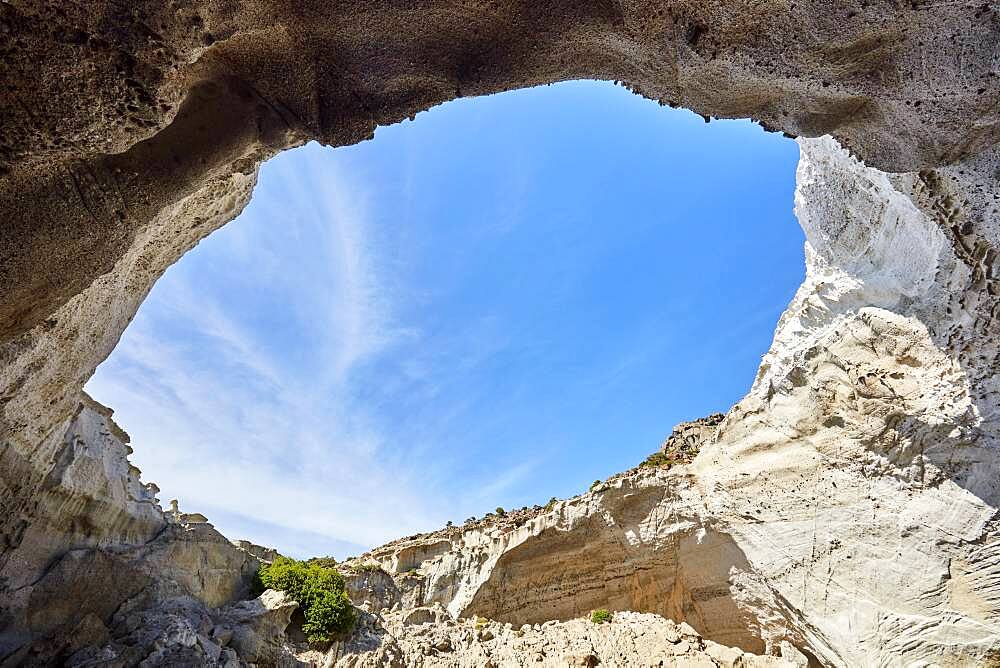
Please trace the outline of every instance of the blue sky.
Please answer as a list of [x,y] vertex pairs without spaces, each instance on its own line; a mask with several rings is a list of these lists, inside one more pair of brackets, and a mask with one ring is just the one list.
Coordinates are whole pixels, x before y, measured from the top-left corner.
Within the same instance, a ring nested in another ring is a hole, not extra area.
[[660,107],[609,83],[572,82],[445,104],[377,133],[374,140],[336,150],[313,144],[281,154],[263,166],[253,199],[239,218],[201,243],[161,278],[113,353],[86,387],[94,397],[116,409],[116,420],[132,436],[133,460],[162,490],[161,501],[179,497],[182,509],[205,513],[229,538],[247,538],[295,556],[352,555],[381,542],[503,507],[512,508],[578,494],[592,481],[631,467],[655,450],[675,423],[727,409],[747,391],[780,315],[803,277],[803,237],[792,213],[797,144],[743,120],[706,122],[690,112]]

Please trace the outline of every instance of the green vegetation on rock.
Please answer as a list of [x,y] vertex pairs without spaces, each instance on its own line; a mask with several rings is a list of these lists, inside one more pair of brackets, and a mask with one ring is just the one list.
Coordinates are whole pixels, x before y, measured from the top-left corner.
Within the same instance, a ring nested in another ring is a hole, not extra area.
[[326,568],[335,569],[338,563],[334,557],[330,556],[326,556],[324,557],[314,557],[307,560],[305,564],[312,565],[317,565]]
[[676,461],[668,455],[661,452],[657,452],[648,456],[640,465],[640,467],[651,468],[657,468],[664,467],[668,468],[674,465]]
[[282,590],[298,602],[305,619],[302,630],[310,642],[318,643],[330,641],[334,635],[345,633],[352,628],[356,620],[356,613],[346,592],[343,579],[338,571],[315,563],[306,563],[280,556],[271,564],[260,567],[255,579],[255,589],[259,593],[266,589]]
[[600,624],[611,621],[613,617],[613,613],[606,609],[599,609],[592,611],[591,620],[594,624]]
[[355,572],[366,573],[374,573],[383,571],[382,567],[379,563],[373,562],[364,562],[366,563],[357,564],[352,567]]

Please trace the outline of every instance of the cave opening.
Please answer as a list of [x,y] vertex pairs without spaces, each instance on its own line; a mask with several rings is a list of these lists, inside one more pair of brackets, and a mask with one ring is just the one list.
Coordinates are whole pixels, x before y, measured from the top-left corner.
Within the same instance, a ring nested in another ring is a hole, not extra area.
[[378,129],[375,140],[333,150],[314,143],[285,152],[263,165],[253,198],[240,217],[202,242],[159,280],[115,350],[86,387],[133,437],[133,462],[186,510],[203,513],[226,535],[268,545],[294,556],[351,555],[396,537],[584,491],[591,482],[637,465],[680,422],[726,409],[746,392],[781,313],[801,281],[803,236],[791,212],[797,145],[748,121],[705,121],[690,112],[661,107],[608,82],[577,81],[448,103],[398,125]]
[[[838,665],[938,663],[981,666],[997,655],[998,362],[997,13],[981,3],[787,3],[425,3],[417,9],[392,3],[138,3],[126,9],[98,0],[87,3],[6,3],[0,146],[0,209],[6,212],[0,251],[0,435],[4,516],[0,533],[0,656],[6,664],[112,661],[123,664],[263,663],[266,655],[222,639],[252,626],[237,619],[260,561],[256,546],[233,546],[198,514],[163,513],[127,458],[132,448],[107,409],[81,392],[165,270],[246,206],[263,161],[310,138],[343,147],[444,101],[584,76],[620,80],[647,98],[726,118],[747,118],[802,138],[795,203],[806,238],[806,278],[782,317],[753,386],[690,466],[622,474],[537,516],[536,539],[575,525],[582,552],[524,541],[526,529],[470,532],[463,523],[450,549],[433,534],[403,540],[409,565],[431,552],[473,569],[424,569],[419,588],[447,597],[449,584],[468,584],[458,611],[535,615],[563,584],[599,584],[627,565],[634,540],[659,549],[673,535],[688,565],[679,593],[711,600],[701,546],[726,548],[726,533],[754,568],[729,594],[753,609],[768,650]],[[252,215],[212,237],[175,269],[195,297],[143,311],[114,359],[90,387],[134,434],[135,461],[188,511],[205,511],[228,535],[253,537],[292,554],[345,553],[413,528],[586,489],[590,480],[636,462],[673,422],[712,411],[698,383],[726,395],[727,380],[691,342],[710,343],[716,330],[752,347],[750,329],[689,327],[694,305],[644,329],[622,314],[649,313],[680,284],[687,296],[730,269],[732,290],[696,300],[735,320],[757,289],[739,258],[783,266],[764,251],[725,256],[704,206],[727,198],[719,187],[690,220],[696,242],[639,234],[635,212],[593,206],[605,183],[575,178],[590,226],[641,246],[615,255],[616,243],[597,244],[612,266],[632,272],[624,292],[608,279],[582,284],[591,320],[574,317],[572,300],[550,302],[560,329],[524,355],[535,377],[488,373],[490,393],[466,384],[414,385],[467,354],[437,345],[467,331],[469,316],[448,320],[434,291],[402,268],[438,237],[409,222],[428,221],[465,258],[474,257],[466,228],[488,232],[479,165],[466,160],[446,188],[432,187],[468,225],[449,225],[391,187],[360,198],[376,168],[340,189],[346,202],[396,207],[352,238],[340,220],[327,220],[328,237],[302,234],[292,253],[285,238],[258,237],[240,268],[209,251],[252,227]],[[347,661],[378,665],[377,656],[413,665],[429,653],[406,622],[433,617],[458,662],[488,665],[459,652],[488,632],[494,649],[514,648],[524,638],[498,623],[444,620],[422,600],[381,618],[399,640]],[[315,271],[310,251],[340,249],[350,238],[368,240],[394,283],[366,282],[365,263],[335,263],[375,295],[392,338],[351,314],[341,291]],[[559,200],[556,176],[589,164],[616,184],[639,184],[633,160],[566,148],[560,174],[517,170]],[[508,271],[512,235],[476,263],[527,289],[510,300],[522,306],[556,284],[531,274],[526,254]],[[656,663],[621,645],[550,657],[563,664]],[[563,225],[534,247],[544,267],[584,244]],[[683,331],[696,332],[664,359],[631,353],[641,331],[666,344]],[[646,187],[617,191],[615,202],[697,199],[690,182],[670,197]],[[359,353],[407,344],[406,364],[358,365]],[[636,574],[634,591],[686,609],[686,596],[663,595],[649,572]],[[297,271],[329,299],[274,294]],[[246,313],[279,343],[248,331],[227,310],[248,300],[263,308]],[[267,223],[293,232],[297,197],[284,196]],[[525,635],[549,639],[573,626],[589,637],[595,628],[581,617]],[[298,376],[260,353],[263,349],[297,352]],[[298,328],[301,319],[334,343],[325,356]],[[607,589],[566,606],[619,607]],[[513,150],[543,114],[516,135],[478,130]],[[604,107],[604,129],[622,132],[638,125]],[[423,195],[419,176],[441,172],[421,158],[405,183]],[[426,265],[457,276],[463,264],[434,253]],[[531,214],[522,192],[507,188],[497,200]],[[193,270],[202,261],[243,287],[239,295],[216,276]],[[594,380],[583,360],[622,362]],[[575,364],[561,375],[550,363],[553,348]],[[534,210],[529,230],[545,230],[552,217]],[[647,385],[626,383],[635,367],[647,372]],[[519,397],[542,419],[510,410]],[[471,294],[504,294],[462,279]],[[264,167],[260,196],[281,162]],[[444,140],[430,143],[442,157],[457,149]],[[539,654],[517,648],[519,663],[535,663]],[[266,640],[285,649],[281,623]],[[563,581],[530,579],[562,568]],[[480,496],[463,496],[447,483],[460,482]],[[360,334],[349,347],[338,324]],[[482,163],[511,163],[495,150]],[[673,284],[663,268],[685,267]],[[436,116],[423,113],[406,135]],[[572,571],[586,557],[598,569]],[[681,175],[697,174],[690,156]]]

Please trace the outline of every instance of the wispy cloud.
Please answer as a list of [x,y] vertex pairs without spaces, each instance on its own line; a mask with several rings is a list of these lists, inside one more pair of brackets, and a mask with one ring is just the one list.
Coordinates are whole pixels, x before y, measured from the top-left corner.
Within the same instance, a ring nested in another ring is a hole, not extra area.
[[[366,546],[421,528],[431,528],[443,517],[405,466],[395,466],[377,415],[371,411],[351,379],[382,353],[415,333],[393,323],[392,286],[381,278],[364,188],[343,174],[329,154],[309,146],[303,156],[266,165],[260,182],[266,196],[255,198],[241,219],[203,243],[214,244],[212,266],[184,265],[171,270],[128,330],[113,357],[98,372],[87,389],[117,409],[119,422],[134,435],[137,464],[154,473],[164,500],[177,496],[187,509],[222,508],[220,527],[258,531],[257,541],[276,535],[272,527],[301,531],[300,551],[321,543],[315,536]],[[236,516],[253,517],[255,522],[235,522]],[[294,211],[281,205],[295,201]]]
[[[440,106],[411,123],[379,129],[377,140],[333,151],[314,144],[284,153],[263,166],[257,191],[241,218],[211,236],[159,281],[115,352],[87,387],[132,435],[136,463],[161,487],[164,502],[176,496],[184,508],[204,512],[225,532],[303,555],[356,549],[475,514],[584,491],[589,481],[638,462],[676,422],[724,408],[744,390],[773,331],[773,320],[801,276],[801,240],[780,244],[769,218],[794,230],[789,201],[797,149],[771,150],[758,126],[713,124],[716,140],[696,117],[664,125],[665,111],[613,87],[580,83]],[[609,113],[623,114],[613,134],[600,133]]]

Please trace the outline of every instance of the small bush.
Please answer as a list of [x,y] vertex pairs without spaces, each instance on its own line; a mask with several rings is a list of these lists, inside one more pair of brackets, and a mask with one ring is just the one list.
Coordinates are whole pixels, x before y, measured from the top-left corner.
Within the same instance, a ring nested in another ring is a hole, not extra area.
[[668,468],[672,466],[676,463],[674,459],[665,453],[657,452],[648,456],[640,465],[640,467],[651,468],[657,468],[664,467]]
[[334,557],[330,556],[324,557],[314,557],[307,560],[305,564],[312,565],[317,565],[326,568],[335,569],[338,563]]
[[591,491],[601,484],[602,480],[596,480],[591,484],[590,489]]
[[368,573],[374,573],[383,571],[382,567],[379,563],[373,562],[368,562],[356,565],[352,568],[357,572]]
[[505,517],[506,512],[504,508],[499,506],[495,509],[496,515],[503,517],[504,515]]
[[545,506],[545,509],[548,510],[552,509],[556,504],[559,500],[555,497],[551,497],[550,499]]
[[338,571],[313,563],[304,563],[285,557],[279,557],[271,564],[260,567],[255,579],[255,589],[261,592],[265,589],[282,590],[298,602],[305,619],[303,630],[309,641],[317,643],[329,641],[334,634],[346,633],[354,626],[356,613],[346,592],[343,579]]
[[598,609],[593,611],[592,610],[591,619],[592,623],[599,624],[612,621],[613,615],[608,609]]

